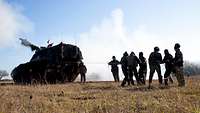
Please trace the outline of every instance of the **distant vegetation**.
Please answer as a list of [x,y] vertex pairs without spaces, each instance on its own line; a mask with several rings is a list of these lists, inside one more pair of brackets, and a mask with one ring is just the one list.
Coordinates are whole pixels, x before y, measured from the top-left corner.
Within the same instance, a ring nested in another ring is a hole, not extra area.
[[184,64],[184,74],[189,75],[200,75],[200,64],[193,63],[188,61],[185,61]]
[[0,70],[0,80],[2,80],[2,78],[8,76],[9,75],[7,71],[3,70]]

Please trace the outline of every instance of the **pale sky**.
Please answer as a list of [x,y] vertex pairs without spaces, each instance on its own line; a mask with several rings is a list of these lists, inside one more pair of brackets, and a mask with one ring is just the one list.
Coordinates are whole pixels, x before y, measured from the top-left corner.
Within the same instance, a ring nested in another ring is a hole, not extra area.
[[107,65],[113,55],[115,55],[119,61],[124,51],[132,52],[133,50],[138,56],[138,52],[143,51],[146,58],[148,58],[149,54],[153,51],[154,46],[159,46],[162,54],[164,49],[168,49],[174,55],[173,45],[177,42],[181,44],[181,49],[184,55],[184,60],[195,62],[200,62],[200,54],[198,51],[200,48],[200,31],[200,1],[198,0],[108,0],[39,0],[0,0],[0,64],[0,68],[10,72],[13,68],[22,63],[28,62],[34,53],[28,48],[21,46],[18,38],[25,38],[35,44],[42,46],[47,46],[46,41],[50,39],[55,45],[62,41],[64,42],[78,45],[82,51],[83,57],[88,69],[88,77],[94,73],[100,74],[104,80],[112,80],[110,69]]

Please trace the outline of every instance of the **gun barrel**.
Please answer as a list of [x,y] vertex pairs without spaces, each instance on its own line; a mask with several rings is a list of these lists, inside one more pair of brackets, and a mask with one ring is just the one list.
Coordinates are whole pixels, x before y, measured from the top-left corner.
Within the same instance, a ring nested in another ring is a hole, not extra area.
[[33,44],[27,40],[22,38],[19,38],[20,41],[21,39],[21,43],[23,46],[30,47],[32,51],[41,49],[37,46]]

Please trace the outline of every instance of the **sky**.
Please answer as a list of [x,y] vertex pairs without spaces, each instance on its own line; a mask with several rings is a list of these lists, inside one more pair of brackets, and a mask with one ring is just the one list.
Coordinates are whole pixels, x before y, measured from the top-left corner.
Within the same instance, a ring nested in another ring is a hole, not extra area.
[[[17,38],[25,38],[36,45],[43,46],[47,46],[47,39],[56,44],[63,42],[77,45],[81,49],[85,63],[88,68],[88,76],[100,75],[102,80],[113,80],[110,70],[110,68],[107,64],[111,59],[113,55],[115,55],[119,61],[124,51],[132,52],[133,50],[137,56],[140,51],[144,51],[144,56],[148,58],[154,47],[158,45],[163,56],[164,49],[169,49],[170,54],[174,55],[173,45],[177,42],[181,44],[181,50],[184,56],[184,60],[195,62],[200,62],[200,52],[198,52],[200,46],[199,41],[200,43],[200,14],[200,0],[119,0],[0,0],[0,69],[6,70],[10,73],[13,68],[22,63],[28,62],[34,53],[28,48],[22,46]],[[123,76],[120,71],[120,77],[123,78]]]

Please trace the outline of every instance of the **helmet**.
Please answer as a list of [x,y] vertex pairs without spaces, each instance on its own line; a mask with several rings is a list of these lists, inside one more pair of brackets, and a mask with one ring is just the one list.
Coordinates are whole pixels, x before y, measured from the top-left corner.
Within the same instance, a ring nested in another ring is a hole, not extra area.
[[130,55],[134,55],[136,54],[132,51]]
[[176,43],[174,47],[174,49],[179,49],[180,48],[180,44],[178,43]]
[[123,55],[126,56],[128,56],[128,54],[126,50]]
[[139,56],[143,56],[143,52],[139,52]]
[[155,46],[157,47],[154,47],[154,51],[159,51],[160,50],[159,47]]
[[170,53],[169,52],[168,49],[165,49],[164,52],[166,54]]
[[112,56],[112,59],[116,59],[116,57],[114,56]]

